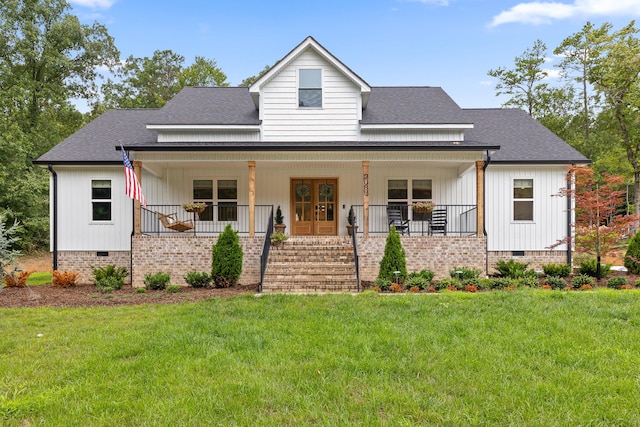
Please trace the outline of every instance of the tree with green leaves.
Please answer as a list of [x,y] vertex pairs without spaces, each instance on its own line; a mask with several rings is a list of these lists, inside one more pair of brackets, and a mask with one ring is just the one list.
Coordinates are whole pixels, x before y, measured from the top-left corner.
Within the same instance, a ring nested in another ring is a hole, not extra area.
[[160,108],[185,86],[227,86],[226,76],[217,66],[215,60],[208,60],[202,57],[196,57],[196,62],[184,69],[184,57],[170,50],[156,50],[151,57],[137,58],[132,56],[128,57],[123,65],[117,69],[116,74],[117,79],[109,79],[103,86],[103,105],[93,107],[104,108]]
[[119,53],[112,38],[103,25],[96,23],[90,26],[80,23],[78,17],[69,13],[70,5],[66,0],[3,0],[0,4],[0,105],[4,111],[17,120],[25,133],[36,127],[45,111],[67,105],[72,98],[91,99],[97,92],[98,67],[112,68],[119,62]]
[[612,24],[606,24],[594,31],[590,38],[589,53],[593,62],[588,74],[589,80],[595,90],[603,99],[602,112],[599,117],[613,119],[608,122],[609,129],[619,140],[626,153],[627,159],[633,169],[634,205],[634,212],[640,212],[640,47],[639,30],[635,28],[635,22],[633,21],[620,30],[611,32]]
[[268,65],[267,65],[255,76],[251,76],[246,78],[241,82],[239,86],[243,87],[247,87],[252,85],[254,83],[270,70],[272,67]]
[[527,49],[522,55],[515,58],[515,68],[509,69],[502,67],[489,70],[488,75],[498,79],[496,86],[496,95],[507,95],[511,98],[506,101],[504,105],[520,108],[528,112],[529,115],[535,116],[538,103],[539,93],[547,90],[547,85],[541,82],[549,74],[541,67],[545,62],[546,44],[540,40],[536,40],[532,48]]
[[[19,240],[16,234],[19,229],[19,225],[14,222],[11,226],[7,227],[5,224],[5,217],[0,214],[0,289],[2,289],[2,283],[5,277],[17,269],[17,258],[21,253],[15,249],[15,243]],[[10,267],[12,271],[8,271]]]

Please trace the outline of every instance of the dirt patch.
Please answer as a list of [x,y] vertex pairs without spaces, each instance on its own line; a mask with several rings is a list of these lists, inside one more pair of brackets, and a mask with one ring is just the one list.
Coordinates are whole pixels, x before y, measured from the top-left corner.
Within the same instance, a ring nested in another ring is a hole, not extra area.
[[206,299],[258,293],[259,285],[238,285],[228,288],[200,288],[182,287],[179,292],[173,293],[165,291],[146,291],[146,293],[137,293],[135,288],[126,285],[120,290],[104,293],[99,292],[94,284],[82,284],[62,289],[50,285],[32,286],[18,288],[5,288],[0,291],[0,307],[75,307],[108,306],[149,304],[166,304],[201,301]]

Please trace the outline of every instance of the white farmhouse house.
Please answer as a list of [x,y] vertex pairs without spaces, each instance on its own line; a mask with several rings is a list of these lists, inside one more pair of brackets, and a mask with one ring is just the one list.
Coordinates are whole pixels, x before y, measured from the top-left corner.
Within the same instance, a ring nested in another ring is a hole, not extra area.
[[[250,87],[187,87],[160,109],[109,110],[36,160],[51,172],[51,248],[56,269],[80,272],[83,280],[91,280],[91,267],[113,264],[130,268],[132,285],[141,286],[146,273],[169,272],[173,283],[184,284],[183,276],[190,271],[209,271],[211,264],[211,246],[228,223],[239,233],[244,252],[242,283],[261,283],[261,290],[356,290],[360,282],[375,280],[391,220],[401,232],[409,271],[431,269],[442,279],[455,267],[471,267],[490,273],[498,259],[516,259],[538,269],[543,263],[570,263],[570,247],[551,245],[570,234],[572,220],[567,199],[552,196],[567,185],[566,166],[589,161],[520,109],[462,109],[440,87],[373,87],[309,36]],[[121,146],[126,150],[139,177],[147,202],[146,208],[125,195]],[[281,250],[270,249],[269,237],[273,229],[273,212],[280,205],[289,239]],[[415,212],[410,205],[430,200],[436,205],[432,214]],[[356,239],[347,236],[347,217],[352,207],[357,223]],[[204,202],[208,207],[201,213],[186,212],[181,205],[186,202]]]

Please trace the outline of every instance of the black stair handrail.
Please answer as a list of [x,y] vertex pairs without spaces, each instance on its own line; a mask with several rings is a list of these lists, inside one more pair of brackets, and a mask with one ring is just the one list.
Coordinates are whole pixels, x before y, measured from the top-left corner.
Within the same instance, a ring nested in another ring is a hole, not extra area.
[[[352,242],[354,254],[354,261],[356,277],[357,291],[359,294],[360,290],[359,264],[359,258],[357,242],[357,217],[354,216],[353,220],[352,235]],[[353,209],[353,205],[351,208]]]
[[270,237],[273,233],[274,227],[274,210],[272,204],[269,218],[262,249],[260,256],[260,277],[259,292],[262,294],[264,277],[268,260],[271,245],[271,241]]

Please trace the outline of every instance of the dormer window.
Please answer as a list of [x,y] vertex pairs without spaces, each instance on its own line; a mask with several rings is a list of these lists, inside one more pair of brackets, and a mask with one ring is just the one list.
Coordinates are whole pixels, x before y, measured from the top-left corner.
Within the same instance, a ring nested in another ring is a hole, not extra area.
[[300,69],[298,78],[299,90],[299,107],[309,108],[308,107],[322,108],[322,74],[320,69]]

